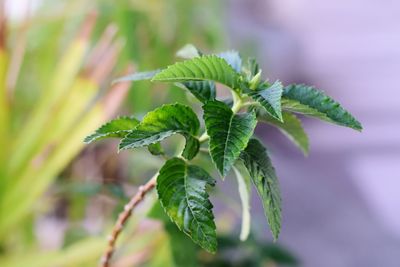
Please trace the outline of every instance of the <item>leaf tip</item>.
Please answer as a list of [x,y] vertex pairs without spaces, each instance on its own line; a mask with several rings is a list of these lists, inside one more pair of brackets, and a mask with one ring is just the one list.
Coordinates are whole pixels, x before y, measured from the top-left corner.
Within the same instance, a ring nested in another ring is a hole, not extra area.
[[281,227],[280,224],[278,228],[273,230],[271,229],[272,234],[273,238],[273,242],[276,243],[278,241],[280,233],[280,229]]
[[124,142],[124,139],[122,139],[118,146],[118,148],[117,153],[121,153],[120,152],[127,149],[128,147],[124,144],[123,140]]
[[363,128],[362,124],[361,123],[357,121],[355,127],[352,128],[354,129],[361,133],[364,129]]
[[93,140],[92,141],[92,136],[90,135],[88,136],[87,136],[83,139],[83,143],[86,144],[90,144]]

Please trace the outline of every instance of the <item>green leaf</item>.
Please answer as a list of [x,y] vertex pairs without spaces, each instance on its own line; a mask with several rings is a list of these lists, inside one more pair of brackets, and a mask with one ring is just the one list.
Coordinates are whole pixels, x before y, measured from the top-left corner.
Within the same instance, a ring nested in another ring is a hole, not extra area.
[[284,109],[289,111],[314,117],[333,123],[355,129],[361,131],[362,127],[359,121],[358,121],[347,111],[340,106],[341,105],[321,91],[318,90],[313,87],[300,84],[298,85],[293,84],[284,88],[282,104]]
[[169,66],[153,77],[152,81],[171,82],[201,81],[207,80],[221,83],[233,89],[240,89],[240,75],[223,59],[214,55],[208,55],[206,56],[198,57],[188,60],[176,63]]
[[151,80],[149,79],[151,79],[158,73],[162,70],[155,70],[151,71],[143,72],[138,72],[121,77],[116,79],[112,82],[113,84],[121,82],[130,81]]
[[251,97],[256,101],[260,103],[270,115],[280,121],[282,121],[281,102],[281,98],[283,90],[282,82],[277,81],[272,85],[268,87],[261,86],[255,90],[249,90],[247,94]]
[[203,103],[204,103],[210,100],[214,100],[216,96],[216,87],[214,82],[210,81],[187,81],[189,82],[177,83],[177,86],[186,89],[192,93],[195,97]]
[[207,185],[213,186],[215,181],[208,173],[201,168],[196,166],[186,164],[182,159],[174,158],[167,161],[160,171],[157,180],[157,190],[160,201],[163,207],[170,218],[178,227],[182,231],[192,238],[193,241],[209,252],[215,253],[217,246],[216,230],[212,208],[213,206],[209,200],[209,196],[206,190]]
[[136,118],[131,117],[122,116],[124,117],[119,117],[110,121],[103,125],[92,134],[86,137],[84,140],[85,143],[89,143],[103,139],[108,138],[122,138],[130,132],[128,131],[135,129],[140,122]]
[[210,154],[214,163],[222,176],[224,177],[239,156],[242,150],[245,149],[249,140],[252,135],[257,122],[255,112],[240,114],[234,114],[228,106],[222,102],[215,100],[206,103],[203,107],[204,113],[204,117],[207,133],[210,137],[209,143],[210,149]]
[[302,151],[304,155],[307,155],[309,151],[309,143],[307,135],[304,130],[301,122],[295,115],[288,112],[283,112],[282,116],[284,122],[281,122],[268,115],[267,113],[257,109],[257,117],[259,121],[265,122],[272,125],[276,127],[291,141]]
[[189,160],[193,159],[197,154],[199,151],[200,147],[200,143],[198,139],[198,138],[188,135],[186,137],[186,144],[182,154],[183,157]]
[[199,122],[197,117],[193,110],[189,107],[181,104],[167,104],[169,105],[164,105],[146,114],[142,121],[138,126],[122,139],[119,148],[121,149],[129,149],[148,145],[156,143],[176,133],[182,134],[189,142],[193,142],[192,137],[198,133],[199,127]]
[[249,172],[253,182],[262,201],[265,213],[272,233],[275,240],[278,238],[281,227],[281,196],[277,177],[265,147],[257,139],[251,139],[248,144],[245,150],[241,153],[240,157],[243,161],[246,167]]
[[160,142],[156,142],[158,143],[150,144],[148,147],[149,152],[153,155],[157,156],[160,155],[164,155],[164,151],[162,147]]
[[218,56],[224,59],[235,71],[239,73],[241,72],[242,64],[242,60],[238,52],[236,51],[230,50],[232,51],[226,51],[218,54]]
[[248,237],[250,233],[251,224],[250,207],[250,201],[251,201],[250,197],[251,189],[250,184],[250,180],[247,175],[242,175],[242,171],[235,167],[233,167],[234,172],[238,182],[238,189],[241,202],[242,206],[242,223],[241,227],[240,240],[243,241],[247,240]]

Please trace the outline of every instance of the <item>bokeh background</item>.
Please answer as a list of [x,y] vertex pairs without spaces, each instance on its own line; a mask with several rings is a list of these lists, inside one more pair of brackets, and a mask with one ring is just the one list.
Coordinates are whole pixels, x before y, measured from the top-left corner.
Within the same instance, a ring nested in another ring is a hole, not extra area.
[[[239,50],[242,55],[258,57],[264,73],[271,80],[279,79],[285,83],[302,82],[321,88],[341,103],[363,123],[363,133],[307,119],[303,121],[311,143],[310,155],[306,158],[274,129],[266,126],[258,127],[257,133],[269,147],[280,179],[283,198],[283,227],[278,246],[288,254],[281,262],[296,266],[295,256],[300,266],[346,267],[351,266],[374,266],[397,267],[400,263],[400,134],[400,107],[398,81],[400,66],[400,3],[396,1],[239,0],[213,1],[188,0],[106,1],[2,0],[0,28],[7,24],[7,31],[0,40],[0,64],[7,62],[7,69],[0,67],[1,80],[5,85],[6,96],[0,99],[0,115],[11,109],[9,120],[0,126],[1,147],[0,160],[1,192],[0,227],[0,266],[95,266],[104,248],[104,240],[116,216],[128,199],[162,162],[158,159],[149,157],[146,151],[116,153],[116,142],[109,141],[85,147],[81,139],[107,119],[117,115],[134,113],[140,116],[162,103],[189,101],[182,90],[147,83],[123,84],[111,89],[112,79],[132,70],[146,70],[168,65],[176,60],[174,51],[191,42],[205,51]],[[144,218],[155,197],[151,195],[133,217],[118,247],[115,266],[171,266],[168,250],[171,243],[157,222]],[[240,227],[240,207],[234,178],[218,185],[224,189],[215,194],[218,227],[222,233],[236,240],[234,254],[241,255],[247,246],[237,241]],[[281,260],[272,252],[266,221],[257,198],[253,193],[253,234],[265,248],[264,259],[274,254],[266,263],[261,260],[255,266],[276,266]],[[5,168],[12,168],[12,175],[6,175]]]

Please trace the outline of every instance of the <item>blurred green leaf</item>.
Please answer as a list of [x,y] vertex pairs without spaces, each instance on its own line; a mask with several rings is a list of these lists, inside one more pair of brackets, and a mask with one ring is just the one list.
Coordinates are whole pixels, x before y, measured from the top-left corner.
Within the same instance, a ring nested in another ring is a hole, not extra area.
[[233,167],[234,172],[237,179],[238,185],[238,189],[241,202],[242,206],[242,224],[241,228],[240,239],[241,241],[245,241],[250,233],[251,224],[250,205],[251,197],[250,199],[251,191],[250,179],[247,175],[243,175],[243,169],[242,171],[238,169],[240,167]]
[[261,110],[257,110],[257,117],[259,121],[265,122],[270,124],[276,127],[303,152],[304,155],[307,155],[309,150],[309,143],[307,135],[304,130],[301,122],[295,115],[288,112],[283,112],[282,114],[283,122],[278,121]]

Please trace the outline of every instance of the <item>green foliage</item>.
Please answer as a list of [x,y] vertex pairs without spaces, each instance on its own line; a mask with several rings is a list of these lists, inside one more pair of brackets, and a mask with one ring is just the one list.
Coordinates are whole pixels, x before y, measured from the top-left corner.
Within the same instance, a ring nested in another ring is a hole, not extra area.
[[119,148],[122,149],[131,149],[156,143],[174,134],[179,133],[187,138],[189,146],[187,154],[193,157],[193,154],[196,154],[199,146],[193,140],[199,129],[199,122],[196,115],[190,107],[180,104],[173,104],[171,105],[164,105],[147,114],[135,129],[131,130],[121,141]]
[[136,119],[132,117],[120,117],[115,119],[108,122],[99,128],[95,133],[91,135],[86,137],[84,140],[85,143],[89,143],[103,139],[108,138],[114,137],[115,138],[122,138],[131,130],[135,129],[136,127],[140,122]]
[[176,63],[163,70],[152,78],[152,81],[167,82],[205,81],[206,80],[218,82],[227,86],[233,89],[240,89],[240,77],[236,71],[223,59],[214,55],[207,55],[200,57],[196,57],[192,59]]
[[[0,237],[0,266],[96,266],[104,245],[104,237],[90,239],[86,242],[73,242],[73,247],[64,250],[58,247],[65,244],[57,242],[51,251],[42,251],[42,240],[46,241],[49,236],[42,236],[34,226],[44,224],[40,218],[62,211],[62,223],[75,226],[80,224],[88,204],[87,196],[77,196],[72,191],[59,195],[64,180],[74,179],[82,190],[85,186],[85,168],[90,170],[99,180],[88,186],[100,194],[110,195],[100,180],[105,173],[107,188],[110,181],[119,180],[107,171],[115,167],[108,164],[110,159],[118,156],[107,157],[76,167],[76,160],[104,153],[105,146],[80,153],[85,147],[81,140],[113,116],[124,100],[126,104],[122,109],[126,112],[134,111],[138,114],[164,102],[184,100],[185,94],[179,90],[166,88],[162,94],[154,94],[158,84],[149,89],[149,82],[135,83],[128,96],[123,97],[128,84],[120,84],[111,90],[110,80],[125,73],[127,65],[132,63],[140,69],[151,69],[172,62],[173,54],[169,52],[190,39],[207,47],[214,47],[221,42],[220,25],[221,3],[209,0],[202,1],[184,0],[121,1],[113,2],[104,0],[84,1],[76,0],[62,1],[44,0],[24,18],[15,20],[1,6],[0,18],[0,146]],[[142,177],[142,170],[148,171],[148,164],[159,162],[158,158],[151,160],[145,158],[140,171],[135,167],[135,177]],[[107,207],[100,219],[107,225],[115,218],[109,215]],[[96,19],[93,32],[89,29],[94,17],[89,21],[85,17],[96,12]],[[135,245],[142,243],[149,245],[141,238],[142,232],[134,234]],[[191,15],[201,10],[206,10],[207,18]],[[67,200],[68,205],[61,208],[57,199]],[[139,251],[128,247],[129,255]],[[116,207],[116,212],[126,200],[116,199],[122,203]],[[0,6],[7,5],[10,1],[0,1]],[[104,167],[94,170],[100,161]],[[131,224],[124,232],[136,227]],[[82,211],[77,216],[75,210]]]
[[261,143],[261,142],[255,139],[251,139],[248,144],[245,150],[241,153],[241,157],[250,175],[259,195],[262,200],[263,206],[273,235],[276,240],[278,238],[281,226],[281,199],[278,181],[276,174],[265,148]]
[[269,114],[270,115],[280,121],[283,122],[282,114],[281,109],[281,100],[283,89],[282,83],[278,81],[273,84],[274,85],[269,86],[265,84],[261,85],[257,89],[248,91],[248,95],[261,104]]
[[196,166],[186,164],[182,159],[174,158],[167,161],[160,171],[157,181],[157,190],[160,201],[166,212],[172,220],[182,231],[190,236],[194,242],[198,244],[209,252],[215,252],[217,247],[215,226],[211,203],[208,199],[208,194],[206,191],[206,185],[214,186],[215,181],[208,173],[201,168]]
[[210,146],[210,154],[218,170],[223,177],[227,174],[230,169],[239,156],[242,150],[246,147],[247,143],[252,135],[257,122],[256,117],[254,112],[239,114],[234,114],[232,110],[227,105],[222,102],[216,100],[207,102],[203,107],[204,113],[204,119],[207,131],[210,138],[209,144]]
[[[214,165],[222,177],[226,177],[232,167],[238,180],[238,187],[243,210],[242,229],[240,239],[245,241],[250,231],[250,179],[254,185],[262,203],[274,239],[278,238],[281,228],[282,213],[281,197],[277,175],[264,145],[252,136],[258,121],[266,122],[278,128],[307,155],[308,151],[308,140],[300,121],[292,112],[309,115],[355,129],[360,130],[362,125],[333,100],[314,88],[301,85],[293,85],[285,87],[278,81],[271,85],[261,75],[262,71],[256,61],[251,59],[244,65],[238,53],[232,50],[215,55],[205,55],[192,45],[188,45],[179,51],[179,56],[189,59],[169,66],[163,70],[130,76],[122,80],[150,79],[154,82],[175,82],[182,88],[192,93],[202,104],[205,131],[199,136],[200,123],[195,112],[187,106],[180,104],[164,105],[148,113],[136,127],[125,132],[120,145],[120,149],[136,148],[142,146],[149,146],[149,150],[156,155],[162,155],[166,162],[159,172],[157,183],[158,197],[167,215],[178,227],[198,245],[210,252],[215,252],[217,247],[216,229],[207,187],[214,186],[215,180],[202,168],[193,165],[189,162],[201,151],[198,156],[201,167],[207,162]],[[171,157],[163,152],[160,141],[176,133],[183,135],[186,139],[186,146]],[[216,83],[223,84],[231,89],[232,99],[216,100]],[[102,134],[101,128],[94,136]],[[111,137],[115,133],[111,131],[110,135],[105,137]]]
[[302,151],[304,155],[307,155],[309,150],[309,144],[308,137],[303,128],[301,121],[297,117],[297,116],[288,112],[283,112],[282,117],[284,122],[279,121],[272,117],[262,110],[258,109],[257,112],[257,117],[259,121],[268,123],[276,127],[291,141]]
[[362,127],[359,121],[358,121],[347,111],[340,106],[341,105],[321,91],[319,91],[313,87],[304,85],[303,84],[297,85],[293,84],[284,88],[283,97],[285,99],[284,108],[289,111],[319,118],[336,124],[348,127],[361,131]]
[[189,81],[181,83],[177,83],[178,86],[188,90],[190,92],[200,101],[203,103],[205,103],[210,100],[214,100],[216,96],[216,87],[214,82],[210,81]]

